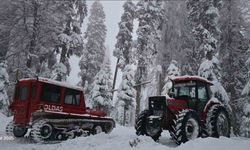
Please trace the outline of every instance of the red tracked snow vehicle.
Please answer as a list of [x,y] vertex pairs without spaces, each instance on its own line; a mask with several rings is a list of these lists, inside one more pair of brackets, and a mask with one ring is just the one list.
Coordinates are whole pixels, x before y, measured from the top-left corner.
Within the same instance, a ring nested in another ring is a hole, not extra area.
[[9,106],[14,115],[13,121],[8,124],[6,130],[7,135],[18,137],[22,137],[28,134],[36,142],[43,142],[60,141],[79,136],[103,132],[108,133],[115,127],[115,123],[113,119],[106,116],[106,113],[99,111],[90,110],[85,104],[84,94],[82,88],[75,86],[70,86],[64,83],[42,78],[35,79],[24,79],[17,82],[15,89],[15,93],[13,103]]
[[203,78],[195,76],[184,76],[182,77],[178,77],[172,78],[173,86],[169,93],[171,98],[167,98],[166,96],[161,96],[149,97],[148,103],[149,107],[148,110],[143,110],[140,114],[136,119],[136,123],[135,127],[137,135],[144,135],[151,136],[156,142],[162,134],[162,130],[168,130],[173,140],[178,144],[184,143],[189,140],[202,136],[209,136],[216,137],[223,136],[230,137],[230,125],[229,114],[226,108],[216,99],[211,97],[210,85],[214,85],[211,82]]

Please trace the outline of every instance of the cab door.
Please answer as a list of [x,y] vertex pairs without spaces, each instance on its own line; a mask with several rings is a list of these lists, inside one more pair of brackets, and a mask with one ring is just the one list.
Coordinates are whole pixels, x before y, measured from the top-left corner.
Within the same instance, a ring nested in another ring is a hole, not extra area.
[[197,89],[198,101],[198,110],[199,114],[203,114],[202,113],[207,103],[208,99],[209,99],[207,86],[204,84],[201,83],[197,85]]
[[14,116],[14,120],[16,124],[27,124],[29,122],[28,117],[29,113],[30,93],[31,82],[19,82],[16,86],[14,100],[14,105],[13,110]]

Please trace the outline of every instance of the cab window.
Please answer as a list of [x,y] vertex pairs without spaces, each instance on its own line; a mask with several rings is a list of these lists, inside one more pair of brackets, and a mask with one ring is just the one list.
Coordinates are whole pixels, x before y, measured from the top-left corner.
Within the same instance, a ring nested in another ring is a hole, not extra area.
[[60,90],[61,92],[61,87],[49,84],[44,84],[42,88],[41,99],[41,101],[43,101],[55,103],[59,103],[60,101],[60,94],[61,96],[60,92],[61,94]]
[[76,90],[69,89],[65,89],[65,93],[64,102],[65,104],[74,105],[80,105],[80,98],[81,92]]
[[202,101],[207,101],[208,99],[207,93],[206,86],[198,86],[198,99]]
[[17,86],[16,85],[14,98],[15,100],[19,100],[24,101],[28,99],[28,87],[22,86],[21,87]]
[[174,94],[175,92],[174,98],[185,99],[195,99],[196,95],[195,94],[196,84],[191,82],[189,83],[178,83],[174,85]]
[[25,87],[20,87],[19,90],[19,99],[22,101],[24,101],[28,99],[28,87],[24,86]]

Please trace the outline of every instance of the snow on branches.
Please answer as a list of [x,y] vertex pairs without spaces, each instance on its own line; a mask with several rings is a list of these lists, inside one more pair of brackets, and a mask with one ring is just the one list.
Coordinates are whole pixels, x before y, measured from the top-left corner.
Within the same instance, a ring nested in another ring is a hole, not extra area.
[[123,4],[124,12],[121,18],[121,20],[119,24],[119,31],[117,37],[116,35],[117,42],[115,46],[116,50],[115,48],[113,55],[119,59],[119,67],[123,69],[127,63],[128,64],[131,63],[131,59],[133,58],[132,49],[132,44],[133,40],[132,38],[133,26],[133,22],[135,18],[136,8],[135,4],[131,1],[133,0],[128,0]]
[[177,66],[178,63],[176,62],[178,61],[172,60],[167,70],[167,74],[165,79],[164,82],[165,84],[162,90],[162,95],[167,95],[169,91],[172,87],[172,80],[171,82],[170,78],[176,76],[180,76],[180,70]]
[[[134,71],[132,65],[126,65],[123,71],[122,80],[122,81],[118,90],[117,100],[116,105],[118,108],[118,122],[121,124],[127,124],[131,123],[131,120],[133,118],[128,118],[132,115],[130,114],[134,114],[136,92],[134,88],[135,84],[134,79]],[[129,119],[130,121],[128,121]]]
[[112,77],[109,60],[107,60],[102,66],[100,71],[99,71],[95,77],[94,84],[93,82],[93,87],[91,91],[89,96],[89,100],[91,100],[92,106],[93,108],[98,110],[102,110],[109,114],[110,114],[110,110],[112,103]]
[[214,56],[212,60],[209,60],[205,59],[200,66],[200,67],[198,71],[198,75],[207,79],[213,83],[213,86],[211,86],[211,90],[213,95],[213,97],[217,98],[224,104],[230,108],[229,103],[229,98],[227,93],[223,86],[221,85],[220,80],[220,69],[218,59]]
[[8,74],[6,70],[7,67],[6,62],[0,62],[0,112],[5,113],[3,114],[8,114],[9,99],[8,98],[6,88],[8,87],[6,87],[9,83],[9,78]]
[[137,30],[137,37],[138,35],[137,42],[137,46],[138,66],[138,72],[140,77],[139,78],[143,80],[147,75],[147,68],[146,66],[150,65],[154,60],[152,59],[158,52],[156,45],[159,40],[161,39],[160,34],[161,29],[163,21],[163,17],[164,11],[163,6],[163,2],[160,0],[155,1],[151,0],[150,1],[146,0],[140,0],[137,4],[137,9],[136,14],[139,22],[139,26]]
[[103,9],[103,7],[100,1],[95,1],[92,5],[90,11],[89,21],[87,25],[86,34],[85,32],[86,43],[83,48],[83,52],[80,63],[79,64],[81,71],[79,74],[80,78],[81,76],[81,80],[80,82],[81,86],[85,88],[87,83],[89,86],[93,83],[95,75],[99,72],[101,68],[101,64],[103,64],[106,49],[105,46],[105,41],[107,29],[106,30],[105,19],[105,13]]

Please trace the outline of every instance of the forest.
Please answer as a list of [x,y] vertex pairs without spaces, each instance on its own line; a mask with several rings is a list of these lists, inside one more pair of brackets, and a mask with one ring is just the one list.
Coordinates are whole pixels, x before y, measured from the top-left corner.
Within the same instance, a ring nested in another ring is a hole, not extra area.
[[[8,116],[12,115],[8,109],[13,97],[15,84],[19,79],[43,77],[65,82],[73,70],[69,60],[74,56],[80,57],[78,77],[80,81],[77,85],[83,87],[89,105],[93,108],[102,108],[120,124],[126,126],[133,126],[135,118],[139,113],[147,107],[147,97],[155,95],[167,95],[169,88],[170,77],[187,75],[192,76],[200,76],[212,82],[212,94],[231,111],[232,131],[237,136],[250,137],[250,4],[250,0],[135,0],[124,0],[123,13],[117,25],[119,29],[116,38],[116,45],[112,49],[112,58],[108,54],[106,45],[107,31],[105,12],[101,0],[96,0],[89,6],[85,0],[64,0],[60,1],[40,0],[0,0],[0,112]],[[115,87],[117,80],[117,70],[122,71],[122,80],[119,86]],[[111,65],[111,58],[117,61],[116,67]]]

